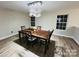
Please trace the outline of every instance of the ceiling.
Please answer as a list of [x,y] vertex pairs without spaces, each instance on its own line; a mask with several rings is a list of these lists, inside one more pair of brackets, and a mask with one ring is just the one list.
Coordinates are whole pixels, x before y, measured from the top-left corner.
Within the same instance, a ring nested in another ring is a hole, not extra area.
[[[78,9],[79,5],[79,1],[43,1],[42,7],[42,11],[52,11],[63,8],[70,8],[77,7]],[[0,8],[6,8],[12,10],[23,12],[27,13],[28,11],[28,5],[27,4],[32,1],[0,1]]]

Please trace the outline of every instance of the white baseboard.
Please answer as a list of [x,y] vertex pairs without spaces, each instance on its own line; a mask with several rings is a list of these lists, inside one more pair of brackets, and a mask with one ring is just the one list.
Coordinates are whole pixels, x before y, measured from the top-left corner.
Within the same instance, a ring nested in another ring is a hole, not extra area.
[[15,33],[4,37],[1,37],[0,40],[2,40],[15,35],[18,33]]
[[74,37],[72,36],[65,35],[57,34],[53,33],[55,34],[53,35],[62,36],[72,38]]
[[74,37],[73,38],[78,45],[79,45],[79,41]]
[[78,42],[76,38],[72,36],[63,35],[57,34],[53,34],[55,35],[67,37],[72,38],[79,46],[79,40]]

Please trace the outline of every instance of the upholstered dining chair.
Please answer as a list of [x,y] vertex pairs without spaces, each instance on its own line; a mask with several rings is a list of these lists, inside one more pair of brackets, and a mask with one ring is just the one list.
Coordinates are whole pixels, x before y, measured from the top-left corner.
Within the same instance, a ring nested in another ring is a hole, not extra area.
[[[24,25],[22,26],[21,27],[21,31],[26,29],[25,25]],[[22,34],[22,37],[26,36],[24,35],[26,34]]]
[[30,44],[33,46],[35,43],[36,45],[37,39],[37,38],[32,36],[32,33],[29,31],[27,31],[26,34],[26,39],[27,45]]
[[[25,33],[23,33],[21,34],[22,40],[20,41],[25,41],[25,35],[26,37]],[[24,25],[20,27],[21,31],[25,30],[26,29],[25,25]]]

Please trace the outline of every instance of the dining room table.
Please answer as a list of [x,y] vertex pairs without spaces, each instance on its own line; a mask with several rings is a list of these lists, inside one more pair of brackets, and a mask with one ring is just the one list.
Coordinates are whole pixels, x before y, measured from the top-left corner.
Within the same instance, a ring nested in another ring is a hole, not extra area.
[[19,33],[19,37],[20,43],[22,39],[21,34],[26,34],[28,30],[29,31],[30,31],[32,36],[38,38],[40,41],[40,39],[45,40],[45,45],[44,54],[46,54],[48,46],[48,42],[49,38],[48,40],[49,36],[49,31],[44,30],[40,30],[29,28],[28,29],[20,30]]

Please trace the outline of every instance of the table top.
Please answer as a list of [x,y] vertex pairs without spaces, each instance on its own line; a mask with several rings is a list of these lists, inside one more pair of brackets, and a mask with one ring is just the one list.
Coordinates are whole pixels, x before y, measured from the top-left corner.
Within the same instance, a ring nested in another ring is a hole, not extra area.
[[41,30],[31,29],[26,29],[21,31],[19,31],[25,33],[26,31],[30,31],[32,34],[34,36],[45,39],[48,39],[49,35],[49,32],[45,30]]

